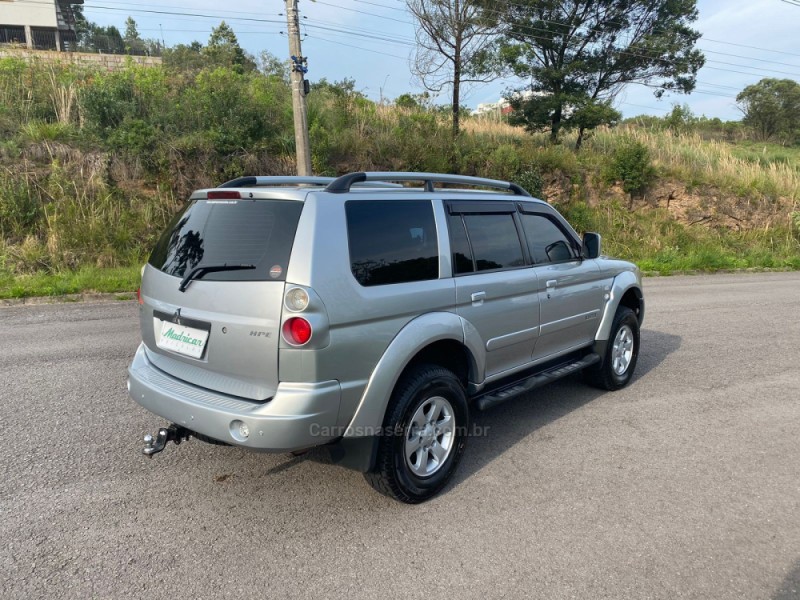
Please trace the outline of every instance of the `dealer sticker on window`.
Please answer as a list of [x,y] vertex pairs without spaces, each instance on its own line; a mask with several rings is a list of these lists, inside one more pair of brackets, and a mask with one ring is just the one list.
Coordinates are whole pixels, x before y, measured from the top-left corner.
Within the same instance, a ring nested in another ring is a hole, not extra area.
[[158,335],[156,341],[158,347],[195,358],[201,358],[210,332],[180,325],[167,321],[162,321],[161,326],[160,335]]

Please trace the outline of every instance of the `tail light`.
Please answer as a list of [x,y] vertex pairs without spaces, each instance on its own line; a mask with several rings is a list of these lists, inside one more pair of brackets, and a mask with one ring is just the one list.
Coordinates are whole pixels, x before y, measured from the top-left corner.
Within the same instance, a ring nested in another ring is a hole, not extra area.
[[282,330],[284,340],[289,344],[293,346],[301,346],[306,344],[312,338],[312,328],[309,322],[305,319],[301,317],[293,317],[285,321]]
[[207,194],[207,199],[210,200],[237,199],[241,199],[241,195],[239,191],[219,190],[214,191],[209,191]]
[[144,301],[141,294],[141,287],[139,287],[136,292],[137,296],[137,300],[140,305],[144,305]]

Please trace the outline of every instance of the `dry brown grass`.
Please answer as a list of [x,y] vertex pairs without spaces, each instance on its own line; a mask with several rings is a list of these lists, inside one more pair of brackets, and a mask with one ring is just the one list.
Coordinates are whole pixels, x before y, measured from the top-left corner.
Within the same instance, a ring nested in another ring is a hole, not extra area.
[[765,165],[734,156],[731,144],[725,142],[704,140],[697,134],[676,135],[669,131],[657,131],[636,127],[623,127],[615,129],[601,129],[596,132],[591,143],[593,148],[602,152],[609,152],[618,146],[623,138],[640,142],[648,147],[655,164],[674,175],[682,176],[688,183],[710,183],[744,196],[756,192],[777,199],[785,200],[794,205],[800,200],[800,164],[774,163]]

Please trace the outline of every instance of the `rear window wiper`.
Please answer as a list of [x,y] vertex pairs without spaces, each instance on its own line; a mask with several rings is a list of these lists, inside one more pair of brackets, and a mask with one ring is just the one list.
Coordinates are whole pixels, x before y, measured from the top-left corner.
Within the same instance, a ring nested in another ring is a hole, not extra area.
[[224,264],[222,265],[201,266],[193,269],[182,279],[179,287],[179,291],[184,292],[193,280],[202,278],[208,273],[226,271],[246,270],[255,269],[256,265],[248,264],[232,265]]

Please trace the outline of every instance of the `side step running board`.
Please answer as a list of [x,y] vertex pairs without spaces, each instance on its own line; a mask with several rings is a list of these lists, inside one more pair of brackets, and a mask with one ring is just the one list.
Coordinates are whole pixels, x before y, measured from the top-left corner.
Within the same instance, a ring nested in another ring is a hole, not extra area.
[[477,397],[476,406],[481,410],[485,410],[512,398],[591,366],[600,362],[602,358],[596,353],[591,353],[576,361],[559,365],[543,372],[500,389],[493,391]]

